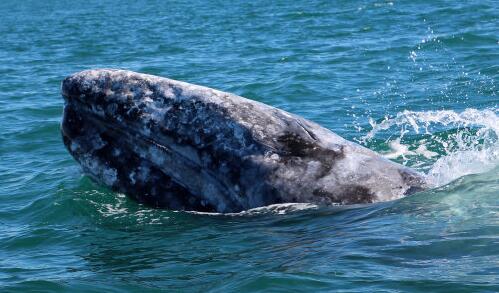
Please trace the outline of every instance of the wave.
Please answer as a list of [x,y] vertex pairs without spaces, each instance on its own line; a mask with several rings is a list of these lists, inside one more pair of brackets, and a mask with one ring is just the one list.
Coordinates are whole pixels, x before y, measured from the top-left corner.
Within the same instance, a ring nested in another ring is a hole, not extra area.
[[283,215],[288,213],[293,212],[308,210],[314,210],[319,208],[319,206],[314,204],[308,203],[284,203],[280,204],[274,204],[255,208],[235,213],[224,213],[208,212],[186,211],[188,213],[201,215],[224,216],[250,216],[266,214],[274,214]]
[[450,110],[424,111],[403,111],[391,117],[388,116],[378,121],[371,118],[369,122],[371,130],[359,140],[365,144],[381,137],[389,150],[382,153],[387,158],[397,160],[404,164],[425,171],[427,179],[433,186],[441,186],[465,175],[487,172],[499,165],[499,107],[484,109],[478,109],[468,108],[461,112]]

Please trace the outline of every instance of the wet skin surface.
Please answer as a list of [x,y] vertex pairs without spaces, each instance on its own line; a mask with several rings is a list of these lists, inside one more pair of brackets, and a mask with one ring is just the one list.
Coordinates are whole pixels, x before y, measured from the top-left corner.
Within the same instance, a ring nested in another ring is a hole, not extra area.
[[416,172],[382,158],[372,151],[345,140],[319,125],[273,107],[230,94],[203,87],[158,77],[120,70],[91,70],[75,74],[65,79],[62,88],[65,104],[62,132],[66,147],[82,166],[84,171],[97,181],[114,189],[128,194],[142,202],[158,207],[204,211],[234,212],[271,204],[291,202],[308,202],[320,204],[343,204],[370,203],[398,198],[424,188],[425,182]]

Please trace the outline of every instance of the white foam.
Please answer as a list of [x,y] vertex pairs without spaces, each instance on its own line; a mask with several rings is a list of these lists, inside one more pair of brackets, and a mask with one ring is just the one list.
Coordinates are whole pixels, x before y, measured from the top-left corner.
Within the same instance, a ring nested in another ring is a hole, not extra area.
[[[380,123],[370,119],[372,129],[360,140],[364,143],[383,133],[390,132],[392,135],[387,142],[391,150],[383,155],[390,159],[403,159],[404,165],[408,163],[413,166],[426,166],[427,174],[427,180],[435,186],[440,186],[466,175],[487,172],[499,165],[499,108],[479,109],[473,109],[469,108],[461,112],[449,110],[431,111],[403,111],[392,117],[385,117]],[[403,139],[409,132],[417,137],[425,134],[425,139],[420,139],[410,145],[404,144]],[[439,135],[433,132],[437,129],[447,131],[447,135]],[[426,159],[427,163],[419,162]],[[431,150],[437,148],[438,152]]]
[[226,213],[206,212],[190,211],[186,211],[187,213],[204,215],[223,216],[245,216],[249,215],[270,214],[277,214],[281,215],[293,212],[304,210],[313,209],[317,209],[318,207],[317,205],[309,203],[284,203],[282,204],[276,204],[260,207],[255,208],[243,211],[236,213]]

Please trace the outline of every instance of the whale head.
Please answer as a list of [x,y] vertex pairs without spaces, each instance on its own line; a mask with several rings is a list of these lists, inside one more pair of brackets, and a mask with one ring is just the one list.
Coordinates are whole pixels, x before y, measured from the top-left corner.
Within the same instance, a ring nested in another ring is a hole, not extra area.
[[426,188],[424,177],[412,170],[383,158],[374,152],[349,141],[310,121],[267,105],[208,88],[159,77],[120,70],[103,69],[82,71],[65,78],[61,87],[65,103],[61,130],[64,143],[72,156],[80,163],[84,172],[98,182],[153,206],[204,211],[231,212],[277,203],[304,202],[331,204],[351,204],[393,200]]

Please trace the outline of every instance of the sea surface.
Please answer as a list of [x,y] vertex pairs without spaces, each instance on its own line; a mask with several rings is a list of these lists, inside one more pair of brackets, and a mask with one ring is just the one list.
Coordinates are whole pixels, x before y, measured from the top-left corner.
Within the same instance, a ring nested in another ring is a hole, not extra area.
[[[499,288],[499,5],[497,1],[177,1],[25,1],[1,0],[0,7],[0,292],[286,292],[295,291],[328,292],[498,292]],[[64,77],[80,70],[103,67],[128,69],[204,85],[245,96],[306,117],[393,160],[424,172],[435,188],[397,201],[344,207],[320,207],[304,204],[272,206],[232,215],[208,214],[152,209],[91,182],[63,146],[59,129],[63,105],[59,86]]]

